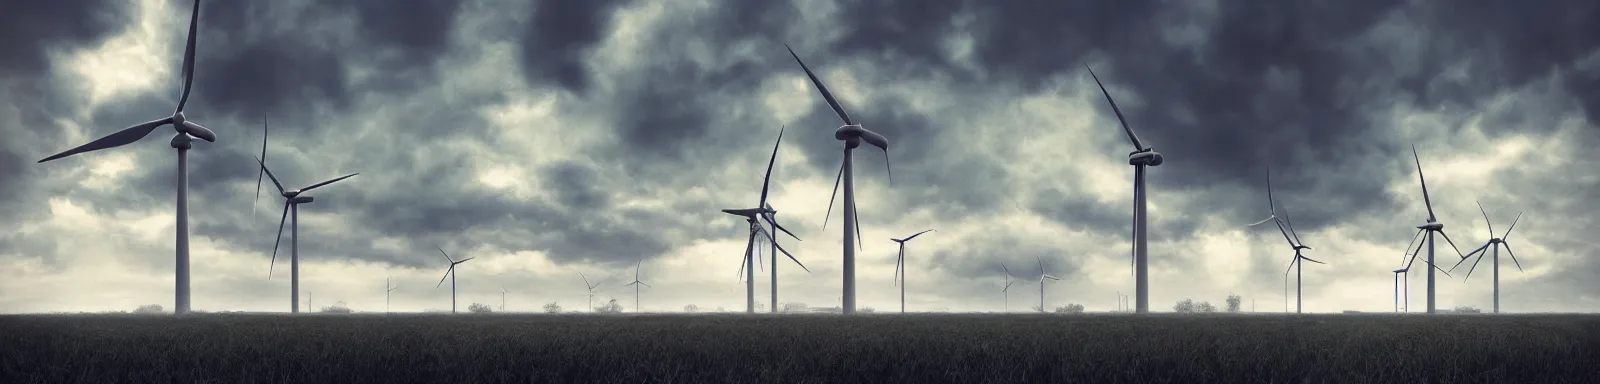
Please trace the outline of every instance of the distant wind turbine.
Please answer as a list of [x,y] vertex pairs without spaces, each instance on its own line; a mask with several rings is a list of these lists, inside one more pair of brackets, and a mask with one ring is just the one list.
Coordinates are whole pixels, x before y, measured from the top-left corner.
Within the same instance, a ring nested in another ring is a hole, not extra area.
[[[269,264],[269,280],[275,265],[275,259],[281,240],[284,224],[287,220],[290,224],[291,242],[291,297],[297,298],[299,286],[298,249],[298,205],[314,202],[313,197],[301,195],[314,189],[358,175],[354,173],[318,183],[297,190],[286,190],[276,177],[264,163],[267,145],[267,124],[264,118],[263,123],[263,141],[261,157],[256,158],[259,164],[257,198],[259,198],[259,174],[263,173],[269,178],[285,200],[283,212],[273,250],[272,258]],[[297,300],[291,300],[291,313],[299,313]]]
[[1002,269],[1004,273],[1005,285],[1002,290],[1004,302],[1003,307],[1003,312],[1009,312],[1009,298],[1008,289],[1016,282],[1012,279],[1012,275],[1003,263],[1001,263]]
[[390,313],[390,295],[397,287],[391,285],[389,278],[386,277],[386,313]]
[[1268,218],[1249,225],[1256,226],[1270,221],[1275,223],[1288,244],[1292,247],[1294,254],[1289,267],[1284,276],[1285,281],[1284,290],[1285,303],[1286,307],[1288,302],[1287,291],[1287,281],[1289,270],[1294,270],[1296,277],[1296,313],[1301,313],[1303,309],[1302,300],[1303,291],[1302,286],[1301,269],[1305,260],[1320,264],[1327,264],[1302,255],[1304,250],[1309,250],[1313,248],[1303,244],[1294,230],[1286,207],[1284,210],[1282,219],[1278,218],[1275,200],[1272,190],[1269,167],[1267,171],[1267,195],[1269,202],[1269,210],[1270,214]]
[[641,312],[639,304],[639,286],[650,287],[649,285],[640,280],[640,268],[642,265],[642,257],[636,265],[635,279],[624,286],[634,286],[636,299],[635,312]]
[[901,313],[905,313],[905,286],[904,275],[905,269],[904,265],[905,253],[905,243],[923,234],[935,230],[929,229],[915,234],[903,239],[890,239],[898,244],[899,248],[896,264],[896,273],[895,277],[897,281],[896,285],[900,286],[901,306]]
[[1498,268],[1499,264],[1498,252],[1501,246],[1505,247],[1518,269],[1522,271],[1521,263],[1516,258],[1507,240],[1514,227],[1520,219],[1521,212],[1501,237],[1494,237],[1492,225],[1486,212],[1479,202],[1480,210],[1484,215],[1490,238],[1483,246],[1465,255],[1451,270],[1459,266],[1467,259],[1477,254],[1478,258],[1469,269],[1464,279],[1469,278],[1478,263],[1482,261],[1485,250],[1490,250],[1492,254],[1493,284],[1493,313],[1500,313],[1500,297]]
[[461,264],[474,258],[474,256],[457,261],[452,259],[442,248],[438,248],[441,253],[447,260],[450,264],[445,274],[436,286],[436,289],[441,285],[445,278],[449,278],[452,283],[452,313],[457,313],[456,297],[457,289],[456,279],[454,271],[457,265]]
[[1040,298],[1040,312],[1043,313],[1046,311],[1045,306],[1045,283],[1046,279],[1055,280],[1059,281],[1060,279],[1045,273],[1045,268],[1041,258],[1036,256],[1041,273],[1041,275],[1038,282],[1040,286],[1041,297]]
[[595,295],[595,289],[599,284],[597,283],[591,284],[584,275],[580,272],[580,276],[583,280],[587,288],[588,296],[588,308],[592,312],[595,310],[592,304],[592,300]]
[[216,142],[217,137],[214,132],[186,118],[184,109],[189,98],[194,75],[196,41],[200,0],[196,0],[193,6],[182,65],[182,91],[175,110],[170,116],[129,127],[87,143],[42,159],[38,163],[59,159],[77,154],[113,148],[133,143],[147,136],[159,127],[169,125],[175,129],[176,133],[169,145],[178,151],[176,193],[175,290],[174,315],[188,314],[191,310],[190,293],[190,266],[189,249],[187,152],[191,149],[193,139],[197,138],[210,142]]
[[502,301],[501,312],[505,312],[506,306],[506,294],[509,292],[504,288],[506,287],[502,286]]
[[1445,271],[1436,265],[1434,258],[1434,235],[1437,234],[1445,238],[1452,247],[1457,252],[1459,257],[1465,258],[1453,242],[1443,230],[1444,225],[1438,221],[1431,207],[1431,200],[1427,191],[1425,179],[1420,162],[1420,158],[1414,145],[1412,145],[1413,152],[1417,167],[1425,203],[1429,216],[1426,224],[1417,227],[1419,230],[1412,241],[1415,242],[1417,237],[1426,232],[1425,240],[1428,251],[1426,263],[1433,267],[1428,269],[1427,298],[1427,313],[1434,314],[1436,309],[1435,304],[1435,270]]

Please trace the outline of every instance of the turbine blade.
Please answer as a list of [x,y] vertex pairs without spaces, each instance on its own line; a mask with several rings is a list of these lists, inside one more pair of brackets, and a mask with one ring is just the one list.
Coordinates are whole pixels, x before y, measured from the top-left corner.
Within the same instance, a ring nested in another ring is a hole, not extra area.
[[1509,244],[1503,242],[1501,243],[1506,247],[1507,251],[1520,271],[1523,271],[1523,269],[1520,265],[1520,261],[1516,258]]
[[808,77],[839,117],[843,120],[846,125],[857,125],[848,115],[835,98],[822,82],[786,43],[785,46],[794,58],[802,67]]
[[741,258],[741,263],[738,271],[737,272],[739,280],[742,282],[745,274],[744,269],[750,260],[750,255],[753,250],[756,233],[755,232],[751,232],[748,238],[745,254]]
[[1011,275],[1008,268],[1002,263],[1001,265],[1004,272],[1007,277],[1009,278]]
[[837,175],[836,176],[836,181],[833,192],[830,196],[830,202],[827,210],[825,214],[825,221],[823,227],[825,231],[829,218],[831,217],[831,209],[837,196],[839,187],[842,180],[842,173],[844,169],[845,163],[841,162],[841,166]]
[[353,173],[351,174],[321,182],[301,189],[301,192],[307,192],[316,188],[349,178],[357,175],[360,173]]
[[579,272],[580,276],[584,282],[586,286],[592,289],[593,285],[587,280],[586,276]]
[[647,288],[654,288],[652,287],[646,283],[641,281],[638,281],[637,283]]
[[156,128],[171,122],[170,118],[164,118],[135,125],[63,152],[41,159],[36,163],[41,163],[82,153],[112,148],[136,142],[151,133]]
[[623,286],[632,286],[640,282],[637,281],[633,281]]
[[1419,228],[1412,240],[1409,242],[1403,254],[1402,261],[1403,263],[1405,259],[1405,256],[1413,254],[1412,248],[1416,247],[1420,247],[1418,240],[1421,236],[1425,230]]
[[439,247],[435,247],[440,251],[442,255],[447,258],[447,261],[453,265],[455,264],[455,260],[448,256],[448,254]]
[[786,228],[776,223],[775,219],[770,215],[764,215],[764,217],[769,224],[774,228],[788,235],[798,241],[802,240]]
[[469,257],[455,262],[455,264],[460,264],[473,259],[476,257]]
[[1050,275],[1045,275],[1042,277],[1047,278],[1053,280],[1062,280],[1058,278]]
[[1432,223],[1436,221],[1436,217],[1431,207],[1431,200],[1427,191],[1425,179],[1422,168],[1420,164],[1420,158],[1417,154],[1414,144],[1412,146],[1414,157],[1419,173],[1419,177],[1424,195],[1426,206],[1429,214],[1429,218],[1428,222]]
[[1484,217],[1489,233],[1489,235],[1492,239],[1494,231],[1492,227],[1492,223],[1489,218],[1486,212],[1480,202],[1475,200],[1475,203],[1479,206],[1480,210]]
[[216,136],[213,131],[192,121],[184,121],[178,128],[184,133],[197,138],[210,142],[216,142]]
[[282,215],[280,219],[280,224],[274,246],[271,261],[269,264],[269,280],[270,280],[275,263],[275,259],[278,248],[281,243],[281,239],[283,228],[289,212],[290,206],[286,200]]
[[1453,242],[1447,234],[1441,229],[1437,232],[1448,241],[1446,242],[1458,253],[1458,257],[1463,257],[1464,259],[1465,255],[1461,253],[1459,249]]
[[855,231],[858,239],[857,240],[858,249],[864,250],[864,242],[860,231],[862,226],[859,217],[859,211],[856,206],[854,199],[852,199],[850,205],[850,211],[855,223]]
[[1511,226],[1510,226],[1502,237],[1501,236],[1502,240],[1508,239],[1510,234],[1514,228],[1518,221],[1520,221],[1520,216],[1523,214],[1520,211],[1516,218]]
[[[1482,261],[1483,257],[1478,257],[1468,271],[1463,280],[1469,279],[1471,274],[1475,268],[1478,263]],[[1461,261],[1465,261],[1464,257]],[[1459,266],[1459,261],[1458,264]]]
[[1303,256],[1299,257],[1304,260],[1309,261],[1320,264],[1322,264],[1326,265],[1328,263],[1321,262],[1317,260],[1307,257]]
[[1302,245],[1304,244],[1298,237],[1297,233],[1294,229],[1292,225],[1292,220],[1290,219],[1290,215],[1289,210],[1285,206],[1283,220],[1285,225],[1287,225],[1289,233],[1293,235],[1295,244]]
[[918,233],[906,238],[901,241],[909,241],[920,235],[928,232],[935,231],[934,229],[930,229]]
[[286,192],[280,182],[276,179],[275,175],[271,173],[269,168],[264,165],[264,161],[260,158],[256,158],[260,167],[260,171],[265,173],[274,184],[277,189],[282,193]]
[[1292,259],[1290,264],[1289,262],[1289,266],[1286,270],[1284,275],[1286,280],[1289,274],[1293,269],[1295,265],[1295,263],[1299,261],[1300,257],[1296,257]]
[[447,271],[441,278],[441,279],[437,285],[436,283],[436,289],[440,286],[441,286],[443,281],[453,272],[454,265],[452,264],[447,270]]
[[893,188],[892,168],[890,165],[890,161],[889,156],[885,147],[883,153],[885,158],[885,162],[888,184],[889,187]]
[[1280,220],[1274,219],[1275,224],[1285,239],[1287,243],[1293,247],[1298,245],[1290,236],[1290,231],[1285,228],[1284,223]]
[[775,161],[784,131],[787,126],[781,126],[779,135],[770,158],[763,181],[758,207],[765,208],[768,194],[771,176]]
[[1452,277],[1449,272],[1438,266],[1433,264],[1434,263],[1429,263],[1433,268],[1438,270],[1442,273],[1443,273],[1448,277]]
[[1267,218],[1262,220],[1248,225],[1249,226],[1256,226],[1267,222],[1276,219],[1276,217],[1274,216],[1270,216]]
[[1125,117],[1116,104],[1103,85],[1098,79],[1097,75],[1086,65],[1086,69],[1088,69],[1092,77],[1099,87],[1106,99],[1113,109],[1129,139],[1138,151],[1142,151],[1146,149],[1140,141],[1126,121]]
[[780,245],[775,244],[777,249],[782,253],[788,257],[795,263],[808,273],[810,273],[809,269],[794,256],[788,251]]
[[[268,131],[268,125],[265,115],[263,118],[263,141],[261,154],[258,158],[263,165],[258,171],[258,180],[256,192],[256,200],[258,203],[260,194],[261,184],[264,178],[264,161],[266,154],[266,150]],[[255,203],[252,206],[252,217],[256,214]]]
[[189,97],[193,80],[198,18],[200,5],[199,0],[195,0],[192,11],[190,28],[189,28],[182,70],[183,82],[183,87],[179,102],[175,112],[182,112]]

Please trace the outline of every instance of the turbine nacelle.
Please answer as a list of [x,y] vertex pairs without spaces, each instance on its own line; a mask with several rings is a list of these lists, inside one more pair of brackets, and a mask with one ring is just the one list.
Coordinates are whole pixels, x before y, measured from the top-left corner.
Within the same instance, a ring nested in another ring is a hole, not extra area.
[[1444,225],[1438,222],[1431,222],[1415,228],[1426,230],[1439,231],[1443,229]]
[[288,197],[287,204],[302,204],[314,202],[314,198],[310,196],[287,196],[290,194],[285,193],[286,197]]
[[747,209],[723,209],[720,211],[733,215],[745,217],[751,220],[755,220],[760,214],[768,212],[767,210],[759,208],[749,208]]
[[1297,251],[1302,250],[1313,250],[1313,248],[1312,247],[1301,244],[1293,245],[1293,249]]
[[1163,155],[1151,149],[1143,149],[1145,150],[1136,151],[1129,154],[1129,164],[1132,165],[1155,166],[1161,165],[1164,161]]

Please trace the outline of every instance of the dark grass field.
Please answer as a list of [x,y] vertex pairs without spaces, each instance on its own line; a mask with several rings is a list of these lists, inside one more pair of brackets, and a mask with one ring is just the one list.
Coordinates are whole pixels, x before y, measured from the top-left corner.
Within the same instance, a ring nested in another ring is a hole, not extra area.
[[868,315],[852,317],[833,315],[315,315],[309,316],[212,314],[187,316],[85,315],[0,316],[0,383],[274,383],[531,382],[614,383],[941,383],[1202,383],[1425,383],[1600,383],[1600,315],[1208,315]]

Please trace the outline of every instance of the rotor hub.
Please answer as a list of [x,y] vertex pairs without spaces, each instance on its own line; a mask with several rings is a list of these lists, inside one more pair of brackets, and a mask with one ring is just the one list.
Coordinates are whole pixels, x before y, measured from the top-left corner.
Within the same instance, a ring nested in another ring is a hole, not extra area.
[[1147,149],[1145,150],[1133,152],[1129,154],[1129,164],[1139,166],[1160,166],[1164,161],[1163,155],[1151,149]]
[[183,112],[180,111],[175,113],[171,118],[173,127],[182,132],[182,124],[186,121],[186,117]]

